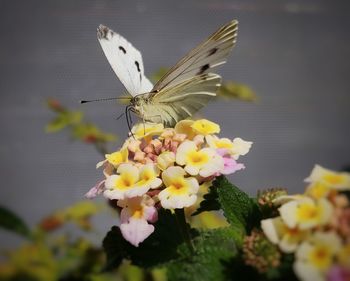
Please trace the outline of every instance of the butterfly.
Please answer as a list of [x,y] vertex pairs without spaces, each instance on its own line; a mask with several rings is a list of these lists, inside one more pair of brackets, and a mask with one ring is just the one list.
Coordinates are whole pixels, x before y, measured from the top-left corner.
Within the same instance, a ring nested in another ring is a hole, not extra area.
[[172,127],[179,121],[190,117],[205,105],[212,97],[216,96],[216,92],[221,84],[221,77],[217,74],[209,72],[213,68],[218,66],[226,62],[226,58],[234,46],[237,38],[238,22],[234,19],[220,28],[195,48],[186,55],[178,62],[154,85],[150,81],[144,74],[144,68],[141,53],[129,42],[123,37],[104,25],[100,25],[97,30],[97,38],[106,57],[115,73],[126,89],[131,96],[130,103],[126,107],[125,112],[128,124],[130,130],[130,112],[134,113],[138,116],[145,122],[162,123],[167,127]]

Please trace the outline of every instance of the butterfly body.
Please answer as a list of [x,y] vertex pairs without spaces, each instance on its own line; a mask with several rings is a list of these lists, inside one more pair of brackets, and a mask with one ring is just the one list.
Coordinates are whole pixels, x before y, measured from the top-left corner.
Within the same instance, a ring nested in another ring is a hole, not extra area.
[[140,117],[144,121],[158,123],[162,123],[167,126],[171,127],[181,120],[190,117],[206,104],[214,96],[221,82],[221,77],[214,73],[208,73],[213,68],[224,63],[227,57],[236,42],[237,32],[237,21],[234,20],[223,26],[205,41],[190,52],[172,68],[153,86],[144,74],[144,70],[141,53],[135,48],[124,38],[107,27],[102,25],[98,29],[97,36],[103,50],[110,64],[118,77],[132,97],[129,104],[126,109],[127,114],[131,111]]

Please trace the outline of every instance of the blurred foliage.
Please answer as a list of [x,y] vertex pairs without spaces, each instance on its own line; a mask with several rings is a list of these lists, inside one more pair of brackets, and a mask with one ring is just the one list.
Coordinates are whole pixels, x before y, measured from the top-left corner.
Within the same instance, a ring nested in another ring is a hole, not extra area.
[[49,133],[55,133],[60,131],[64,129],[68,129],[72,138],[75,140],[81,141],[85,143],[94,145],[97,150],[103,154],[107,153],[107,149],[106,146],[108,142],[113,142],[117,139],[116,135],[109,133],[104,132],[91,122],[84,121],[84,117],[83,112],[71,110],[65,107],[58,101],[54,99],[48,99],[47,104],[48,108],[52,110],[56,116],[46,125],[45,131]]
[[[258,98],[255,92],[248,85],[236,82],[230,81],[223,81],[221,86],[218,91],[217,94],[218,97],[227,100],[239,100],[249,102],[256,102]],[[169,69],[164,67],[161,67],[155,72],[151,75],[151,79],[153,83],[155,83],[163,77]]]
[[[91,201],[80,201],[70,206],[56,211],[42,219],[38,224],[28,231],[31,235],[23,244],[16,249],[4,251],[0,252],[0,280],[17,281],[104,281],[142,281],[146,280],[163,281],[165,277],[165,273],[160,270],[147,271],[138,267],[134,266],[127,262],[122,261],[118,269],[108,272],[102,272],[106,262],[104,253],[101,247],[97,247],[85,236],[96,231],[91,223],[91,218],[95,215],[106,209],[106,208]],[[81,229],[83,233],[79,235],[73,235],[66,229],[69,224],[75,225]],[[1,227],[18,234],[18,226],[10,228],[1,220],[0,227]],[[18,216],[7,210],[5,214],[9,220],[16,217],[16,221],[21,221]]]
[[4,207],[0,206],[0,227],[16,233],[23,236],[28,237],[30,236],[30,230],[26,224],[25,225],[24,221],[11,211],[7,209]]

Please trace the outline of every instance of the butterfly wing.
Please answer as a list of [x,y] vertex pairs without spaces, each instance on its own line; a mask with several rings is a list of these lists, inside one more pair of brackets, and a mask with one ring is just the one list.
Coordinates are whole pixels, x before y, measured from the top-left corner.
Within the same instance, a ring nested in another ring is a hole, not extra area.
[[144,68],[141,53],[130,43],[123,37],[107,27],[102,25],[100,25],[97,30],[97,37],[105,55],[115,73],[130,94],[133,96],[151,91],[153,87],[152,83],[144,76]]
[[142,106],[145,120],[156,123],[161,122],[166,126],[172,127],[179,121],[191,116],[206,104],[215,95],[217,90],[220,85],[221,78],[218,74],[208,73],[195,76],[172,87],[166,87]]
[[167,87],[171,87],[194,76],[210,72],[211,68],[218,66],[226,62],[226,58],[236,43],[238,26],[238,21],[233,20],[220,28],[203,42],[185,56],[173,67],[157,82],[152,91],[154,96],[163,89]]

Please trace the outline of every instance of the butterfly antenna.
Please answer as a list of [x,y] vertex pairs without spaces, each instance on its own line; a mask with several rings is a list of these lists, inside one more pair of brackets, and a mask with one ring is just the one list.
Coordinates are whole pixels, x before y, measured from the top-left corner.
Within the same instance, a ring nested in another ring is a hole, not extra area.
[[100,99],[88,100],[81,100],[80,102],[81,104],[85,103],[96,102],[104,101],[115,100],[123,99],[127,99],[131,100],[130,99],[129,97],[114,97],[110,98],[104,98]]

